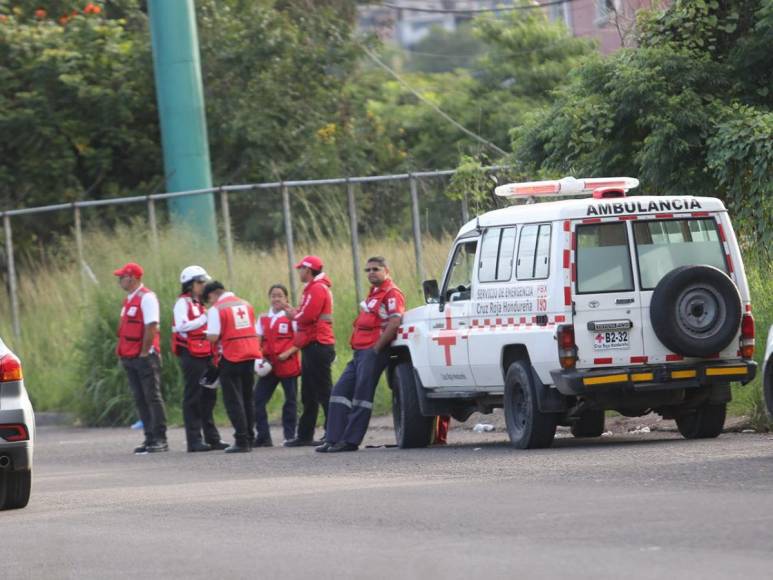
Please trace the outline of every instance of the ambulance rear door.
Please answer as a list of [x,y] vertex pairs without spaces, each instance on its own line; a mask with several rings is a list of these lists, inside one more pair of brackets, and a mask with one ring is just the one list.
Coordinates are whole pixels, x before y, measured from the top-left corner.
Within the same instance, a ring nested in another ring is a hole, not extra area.
[[574,323],[575,339],[578,350],[578,367],[621,366],[644,362],[644,353],[640,295],[637,286],[632,257],[634,246],[628,220],[605,220],[594,218],[574,222],[573,249],[574,259],[571,290],[574,309]]

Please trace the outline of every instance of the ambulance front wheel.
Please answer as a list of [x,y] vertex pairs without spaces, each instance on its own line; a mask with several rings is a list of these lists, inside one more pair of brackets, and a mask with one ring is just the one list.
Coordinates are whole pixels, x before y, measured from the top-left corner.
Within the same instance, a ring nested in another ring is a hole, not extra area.
[[421,414],[413,368],[410,362],[403,361],[394,366],[392,381],[392,406],[394,427],[397,445],[401,448],[418,448],[425,447],[431,444],[434,430],[435,416],[426,417]]
[[509,367],[506,375],[505,384],[504,401],[506,424],[511,444],[518,449],[525,449],[546,448],[551,446],[556,433],[557,421],[556,414],[544,413],[539,410],[537,390],[538,386],[533,379],[531,371],[528,365],[521,361],[515,361]]

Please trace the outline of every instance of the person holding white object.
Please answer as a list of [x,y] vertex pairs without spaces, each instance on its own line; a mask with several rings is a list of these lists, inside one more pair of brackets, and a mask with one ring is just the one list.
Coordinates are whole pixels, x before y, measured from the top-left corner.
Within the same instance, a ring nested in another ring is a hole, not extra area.
[[266,407],[278,385],[282,384],[285,398],[282,411],[282,424],[285,441],[294,439],[297,420],[297,383],[301,370],[299,350],[294,344],[296,327],[283,308],[289,297],[286,287],[280,284],[274,284],[269,290],[269,297],[271,304],[269,311],[259,317],[256,330],[261,339],[261,346],[264,357],[261,361],[256,361],[256,372],[259,377],[255,390],[256,439],[253,447],[269,447],[273,445],[269,428]]

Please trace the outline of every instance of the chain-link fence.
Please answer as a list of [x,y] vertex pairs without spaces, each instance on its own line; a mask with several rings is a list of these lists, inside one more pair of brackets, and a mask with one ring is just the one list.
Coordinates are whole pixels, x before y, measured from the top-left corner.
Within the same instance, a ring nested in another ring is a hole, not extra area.
[[[220,232],[219,242],[225,255],[229,282],[234,277],[234,239],[246,244],[269,240],[282,244],[286,251],[292,299],[297,297],[296,277],[292,275],[296,260],[295,243],[341,236],[343,232],[348,233],[351,249],[352,270],[357,301],[363,297],[360,269],[360,236],[377,237],[389,236],[412,241],[417,277],[424,280],[425,268],[422,247],[422,235],[438,236],[455,233],[460,224],[470,220],[467,202],[451,203],[442,194],[455,170],[435,171],[375,176],[228,185],[198,190],[64,203],[32,208],[13,209],[0,212],[4,231],[6,281],[14,336],[19,337],[21,333],[19,312],[18,279],[14,247],[13,226],[24,227],[25,218],[51,212],[71,213],[78,261],[85,286],[88,271],[83,240],[84,227],[107,225],[121,218],[146,217],[152,245],[158,251],[159,226],[168,220],[166,205],[157,203],[174,198],[202,195],[216,195]],[[506,168],[492,165],[484,170],[494,174]]]

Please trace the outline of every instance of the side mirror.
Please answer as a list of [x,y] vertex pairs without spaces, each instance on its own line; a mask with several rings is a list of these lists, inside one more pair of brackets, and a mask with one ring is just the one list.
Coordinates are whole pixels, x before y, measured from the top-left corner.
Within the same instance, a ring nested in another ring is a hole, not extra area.
[[425,280],[422,284],[426,304],[432,304],[440,302],[439,291],[437,280]]

